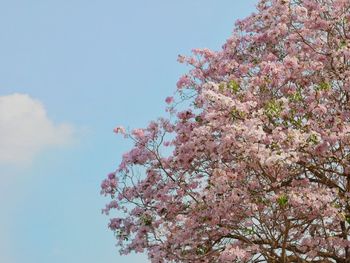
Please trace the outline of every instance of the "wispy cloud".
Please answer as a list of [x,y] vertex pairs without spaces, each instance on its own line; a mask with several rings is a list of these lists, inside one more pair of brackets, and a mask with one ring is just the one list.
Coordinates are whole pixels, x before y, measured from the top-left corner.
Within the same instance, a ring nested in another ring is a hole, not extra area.
[[35,156],[48,147],[65,145],[71,141],[74,129],[70,124],[57,124],[48,118],[45,108],[41,102],[25,94],[14,93],[10,95],[0,96],[0,163],[13,164],[26,163],[31,161]]

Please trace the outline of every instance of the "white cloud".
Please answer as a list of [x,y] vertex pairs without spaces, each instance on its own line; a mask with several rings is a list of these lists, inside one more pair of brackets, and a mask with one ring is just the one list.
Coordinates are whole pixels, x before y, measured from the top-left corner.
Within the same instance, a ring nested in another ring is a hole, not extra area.
[[67,124],[55,124],[47,116],[45,108],[41,102],[32,98],[28,95],[15,93],[7,96],[0,96],[0,163],[5,163],[14,164],[30,162],[36,155],[48,147],[55,146],[65,145],[71,141],[73,133],[73,127]]

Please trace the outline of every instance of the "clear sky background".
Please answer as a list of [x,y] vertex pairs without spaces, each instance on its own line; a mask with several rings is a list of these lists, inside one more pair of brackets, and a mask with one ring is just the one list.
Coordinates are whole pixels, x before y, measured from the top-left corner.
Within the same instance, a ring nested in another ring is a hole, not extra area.
[[0,198],[0,263],[76,263],[147,262],[146,257],[138,255],[119,257],[112,232],[107,229],[108,218],[100,213],[108,199],[99,195],[100,183],[107,173],[115,169],[130,143],[112,133],[112,129],[119,124],[132,128],[143,127],[148,121],[164,114],[165,104],[164,99],[175,91],[177,78],[189,69],[175,62],[178,54],[189,54],[192,47],[219,49],[231,32],[235,19],[245,17],[254,11],[256,0],[89,0],[0,0]]

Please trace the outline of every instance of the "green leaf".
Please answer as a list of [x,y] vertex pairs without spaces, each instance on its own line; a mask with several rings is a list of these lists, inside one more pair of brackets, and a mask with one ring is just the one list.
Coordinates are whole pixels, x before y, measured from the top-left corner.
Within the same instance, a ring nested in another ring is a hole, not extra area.
[[205,255],[209,250],[209,248],[203,245],[199,245],[196,249],[196,254],[199,255]]
[[202,123],[203,119],[202,120],[201,116],[196,116],[195,119],[196,122],[201,123]]
[[350,216],[346,216],[346,218],[345,219],[348,224],[350,224]]
[[243,119],[246,115],[244,112],[240,111],[235,108],[231,110],[230,114],[233,120],[239,119]]
[[228,86],[227,86],[233,93],[237,93],[240,89],[240,85],[234,80],[230,80],[232,81],[229,81]]
[[279,103],[274,100],[272,100],[267,103],[265,107],[265,113],[270,119],[273,118],[279,117],[281,112],[282,112],[282,107],[281,103]]
[[331,87],[330,83],[326,82],[322,82],[316,87],[316,91],[325,90],[329,90]]
[[273,142],[270,144],[270,148],[273,150],[277,150],[281,148],[280,147],[278,143],[277,142]]
[[225,88],[225,84],[224,83],[220,83],[219,86],[219,91],[222,92],[223,92]]
[[287,205],[288,201],[288,197],[285,195],[280,196],[277,200],[278,204],[282,207],[285,207],[283,206]]
[[141,222],[146,226],[150,226],[152,223],[152,217],[148,215],[142,215],[140,218]]
[[309,138],[308,137],[307,142],[314,144],[314,145],[318,143],[318,138],[315,134],[311,134]]
[[251,235],[256,233],[254,229],[255,228],[244,228],[243,230],[245,234],[247,234]]
[[302,93],[301,94],[301,89],[298,89],[296,92],[291,95],[290,96],[290,100],[293,102],[299,102],[303,100]]
[[346,47],[347,45],[346,39],[345,41],[344,39],[342,40],[341,41],[338,48],[337,47],[337,51],[338,51]]

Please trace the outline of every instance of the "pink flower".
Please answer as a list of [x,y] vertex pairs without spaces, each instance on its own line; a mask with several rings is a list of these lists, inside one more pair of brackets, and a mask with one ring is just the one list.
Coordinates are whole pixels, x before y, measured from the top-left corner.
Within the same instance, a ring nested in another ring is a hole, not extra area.
[[168,105],[169,104],[173,103],[174,99],[174,98],[169,96],[169,97],[166,98],[165,101]]
[[108,179],[113,180],[111,179],[115,179],[116,175],[115,177],[115,173],[111,173],[109,174],[108,175]]
[[132,132],[132,133],[135,137],[140,138],[144,137],[144,133],[143,129],[134,129]]
[[126,134],[126,131],[124,127],[123,126],[119,126],[115,128],[114,127],[113,132],[117,133],[116,134],[120,133],[124,135]]
[[188,86],[192,83],[191,82],[190,78],[186,75],[185,75],[181,77],[177,83],[177,88],[180,89]]
[[[288,0],[259,0],[257,13],[239,22],[233,34],[220,51],[214,52],[207,49],[194,49],[192,57],[179,56],[179,61],[190,65],[192,69],[177,82],[176,100],[185,101],[174,111],[174,97],[164,98],[171,116],[153,121],[143,129],[136,129],[124,136],[131,138],[134,145],[123,157],[116,174],[112,172],[101,184],[101,193],[113,198],[104,210],[105,215],[112,209],[122,218],[112,218],[109,226],[116,234],[120,251],[124,254],[146,250],[152,263],[178,262],[227,263],[235,262],[268,261],[268,255],[282,257],[283,242],[287,245],[286,257],[298,261],[346,261],[348,257],[345,252],[350,243],[341,233],[348,230],[350,212],[346,202],[350,196],[346,182],[350,176],[349,152],[350,132],[348,101],[346,92],[350,90],[350,69],[346,66],[350,56],[348,39],[344,37],[349,30],[350,0],[317,1],[313,0],[294,1]],[[229,84],[231,79],[240,84],[239,92]],[[124,127],[116,127],[113,132],[126,134]]]

